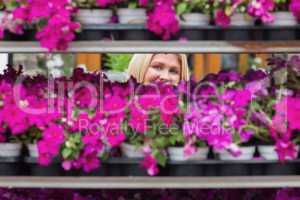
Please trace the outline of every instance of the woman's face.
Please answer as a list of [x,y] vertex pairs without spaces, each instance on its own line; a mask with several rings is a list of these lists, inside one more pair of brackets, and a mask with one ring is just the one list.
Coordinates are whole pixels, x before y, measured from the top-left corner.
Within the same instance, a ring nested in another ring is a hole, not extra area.
[[176,85],[178,84],[180,80],[181,68],[181,64],[178,55],[174,54],[155,54],[152,59],[148,68],[145,74],[144,82],[147,84],[148,83],[163,82],[170,84]]

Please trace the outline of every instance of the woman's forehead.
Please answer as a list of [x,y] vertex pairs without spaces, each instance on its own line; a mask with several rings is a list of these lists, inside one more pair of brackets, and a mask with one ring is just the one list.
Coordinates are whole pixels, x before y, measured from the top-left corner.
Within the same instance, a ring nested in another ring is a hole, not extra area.
[[180,61],[179,56],[178,54],[154,54],[153,59],[152,57],[152,62],[154,61],[168,64],[169,65],[176,66],[180,65]]

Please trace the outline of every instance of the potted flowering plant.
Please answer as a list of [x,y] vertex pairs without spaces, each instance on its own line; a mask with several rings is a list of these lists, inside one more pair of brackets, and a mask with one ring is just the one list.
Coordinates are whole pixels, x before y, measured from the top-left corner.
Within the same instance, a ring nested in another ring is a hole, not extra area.
[[[168,40],[174,36],[179,30],[179,23],[178,19],[174,5],[174,0],[167,1],[159,0],[155,0],[148,13],[148,17],[146,27],[147,25],[148,31],[149,30],[159,36],[164,40]],[[165,17],[160,17],[163,16]]]
[[274,12],[273,14],[274,18],[274,22],[270,25],[279,26],[294,26],[298,24],[297,21],[296,16],[294,16],[292,12],[289,12],[289,6],[291,2],[290,0],[274,0],[275,6]]
[[216,25],[223,27],[227,27],[232,28],[229,26],[234,26],[234,28],[232,29],[225,30],[224,37],[229,40],[249,40],[250,36],[250,32],[244,29],[238,27],[249,26],[253,26],[254,24],[254,19],[247,13],[247,9],[249,4],[249,0],[241,0],[239,1],[214,1],[213,5],[214,9],[214,20]]
[[213,5],[214,9],[215,23],[220,26],[225,27],[230,26],[228,25],[241,26],[249,26],[254,25],[254,20],[248,15],[247,10],[249,4],[249,0],[241,0],[239,1],[214,1]]
[[113,82],[115,81],[120,82],[126,82],[129,80],[129,76],[127,72],[126,71],[128,67],[130,61],[132,57],[132,54],[106,54],[104,60],[105,64],[103,65],[109,70],[104,72],[108,79]]
[[[112,15],[113,14],[111,9],[107,8],[108,9],[105,9],[104,8],[109,6],[111,2],[107,4],[103,3],[105,2],[100,0],[99,1],[93,0],[75,0],[74,2],[79,9],[78,13],[76,14],[76,18],[80,23],[85,25],[88,24],[106,24],[110,23]],[[100,8],[98,7],[102,8],[104,9],[99,9]]]
[[[182,0],[176,2],[176,10],[177,16],[181,18],[180,24],[184,25],[191,26],[207,26],[210,22],[210,8],[211,4],[206,0]],[[184,27],[180,34],[188,38],[186,39],[193,40],[198,40],[205,39],[205,31],[200,30],[196,29],[196,30],[191,27],[190,28],[186,27]]]
[[[37,1],[37,3],[35,3],[24,1],[18,1],[16,7],[12,10],[13,18],[14,20],[22,22],[30,27],[34,27],[38,30],[35,36],[40,42],[41,46],[46,48],[50,51],[53,51],[54,49],[61,50],[65,50],[68,48],[68,44],[75,38],[75,32],[79,31],[80,27],[79,23],[73,21],[72,14],[77,10],[72,6],[70,1],[64,1],[60,2],[54,1],[47,1],[47,3]],[[18,29],[22,30],[23,26]],[[43,7],[39,6],[43,4]]]
[[191,25],[208,25],[210,20],[209,16],[210,6],[209,1],[205,0],[182,0],[177,2],[176,3],[176,11],[178,16],[182,17],[183,21],[181,21],[182,24]]
[[117,13],[119,21],[119,23],[124,24],[145,24],[145,23],[147,19],[146,9],[148,2],[146,1],[125,0],[124,0],[118,5]]

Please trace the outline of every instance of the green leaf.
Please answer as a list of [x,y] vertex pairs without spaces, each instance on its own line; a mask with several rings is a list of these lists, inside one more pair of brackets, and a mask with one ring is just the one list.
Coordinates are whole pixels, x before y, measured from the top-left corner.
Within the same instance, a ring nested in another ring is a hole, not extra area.
[[166,164],[167,160],[167,156],[166,156],[157,150],[156,149],[153,153],[155,158],[156,158],[158,164],[164,167]]
[[72,150],[68,148],[64,148],[62,151],[62,154],[64,159],[68,159],[72,154]]
[[178,4],[176,8],[176,11],[178,15],[180,15],[184,14],[187,10],[188,5],[187,2],[183,2],[179,4]]
[[162,137],[159,137],[154,140],[155,144],[155,146],[159,148],[163,148],[167,146],[168,142],[166,138]]

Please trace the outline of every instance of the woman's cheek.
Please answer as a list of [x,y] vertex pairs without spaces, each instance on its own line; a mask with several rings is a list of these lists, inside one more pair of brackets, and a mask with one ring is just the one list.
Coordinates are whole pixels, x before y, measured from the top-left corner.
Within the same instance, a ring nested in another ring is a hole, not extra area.
[[159,72],[158,74],[157,70],[150,68],[149,67],[148,73],[147,71],[145,81],[149,83],[150,82],[155,82],[159,77]]

